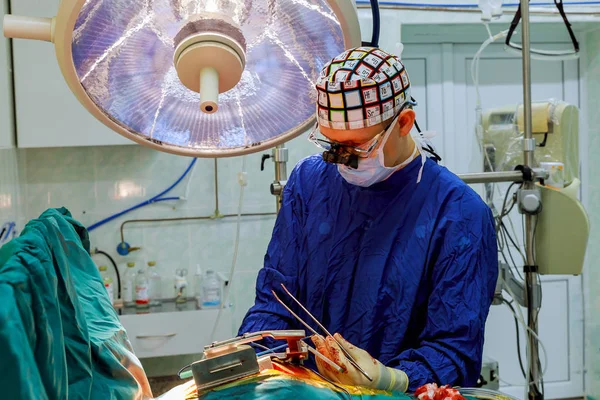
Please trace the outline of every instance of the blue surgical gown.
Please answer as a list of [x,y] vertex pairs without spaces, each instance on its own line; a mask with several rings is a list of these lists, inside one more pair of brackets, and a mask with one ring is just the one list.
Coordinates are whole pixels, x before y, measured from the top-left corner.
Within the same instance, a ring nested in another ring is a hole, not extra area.
[[[302,160],[294,169],[285,187],[283,202],[261,270],[257,278],[255,303],[244,318],[239,333],[284,329],[305,329],[273,298],[272,289],[290,306],[293,302],[281,291],[280,283],[284,284],[331,333],[337,332],[388,366],[398,368],[406,372],[410,380],[409,391],[429,382],[474,387],[480,374],[485,326],[498,275],[496,232],[491,211],[476,193],[456,176],[430,159],[426,160],[421,181],[416,183],[422,160],[418,158],[386,180],[367,188],[350,185],[340,176],[335,165],[325,163],[319,155]],[[319,331],[314,323],[296,307],[291,307],[306,321]]]

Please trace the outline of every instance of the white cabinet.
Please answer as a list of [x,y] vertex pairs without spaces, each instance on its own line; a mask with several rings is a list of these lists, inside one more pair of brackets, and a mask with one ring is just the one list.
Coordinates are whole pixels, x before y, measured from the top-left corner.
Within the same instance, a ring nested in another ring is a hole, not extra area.
[[[147,358],[202,353],[204,346],[210,344],[212,331],[217,318],[218,310],[197,310],[189,311],[126,315],[120,316],[120,320],[126,331],[135,353],[138,358]],[[219,326],[215,333],[214,341],[220,341],[234,337],[231,309],[224,309],[220,318]]]
[[[14,75],[17,137],[18,147],[24,148],[39,147],[58,147],[132,144],[134,143],[106,127],[85,110],[69,89],[62,76],[55,57],[53,44],[30,40],[13,40]],[[50,17],[54,16],[58,8],[58,0],[47,1],[35,0],[11,0],[11,13],[15,15]]]
[[[9,40],[2,37],[0,39],[0,149],[14,147],[15,143],[14,138],[13,107],[11,61]],[[8,10],[6,1],[0,1],[0,15],[4,15]]]

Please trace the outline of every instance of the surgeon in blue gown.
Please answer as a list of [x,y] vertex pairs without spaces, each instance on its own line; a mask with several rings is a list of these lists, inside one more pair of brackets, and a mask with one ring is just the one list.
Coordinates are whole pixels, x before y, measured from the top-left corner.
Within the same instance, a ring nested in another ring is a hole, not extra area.
[[[317,125],[309,138],[325,150],[322,154],[306,158],[296,165],[285,187],[282,204],[262,268],[258,274],[255,303],[245,317],[238,332],[305,328],[274,299],[272,289],[289,305],[293,304],[280,289],[282,282],[331,333],[338,333],[341,344],[350,347],[360,366],[371,375],[372,381],[367,380],[353,366],[342,360],[343,373],[336,372],[317,360],[316,366],[323,375],[338,382],[399,391],[412,391],[426,383],[474,386],[480,374],[485,326],[498,275],[496,232],[491,211],[476,193],[456,176],[426,155],[422,140],[410,135],[415,119],[408,75],[400,59],[379,49],[361,47],[344,52],[325,66],[317,83]],[[336,345],[330,338],[315,341],[320,352],[330,356]],[[296,308],[297,313],[319,331],[306,314]]]

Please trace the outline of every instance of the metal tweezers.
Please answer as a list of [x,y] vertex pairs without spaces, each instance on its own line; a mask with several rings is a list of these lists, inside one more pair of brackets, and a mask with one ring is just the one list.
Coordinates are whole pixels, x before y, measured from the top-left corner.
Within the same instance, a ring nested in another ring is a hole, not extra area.
[[[329,336],[336,342],[340,349],[354,367],[370,381],[373,379],[360,367],[356,361],[351,355],[333,335],[308,311],[288,290],[282,282],[281,286],[285,292],[320,328]],[[280,304],[289,312],[301,323],[310,331],[317,336],[321,336],[309,325],[303,320],[295,313],[278,297],[276,293],[272,289],[272,293]]]

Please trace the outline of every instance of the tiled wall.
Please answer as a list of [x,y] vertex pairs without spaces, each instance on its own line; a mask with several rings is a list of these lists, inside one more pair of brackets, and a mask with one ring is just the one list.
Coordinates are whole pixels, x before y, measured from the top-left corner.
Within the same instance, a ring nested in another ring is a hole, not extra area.
[[587,34],[585,39],[587,55],[587,76],[586,83],[588,111],[588,170],[589,182],[587,200],[587,207],[590,219],[591,229],[587,257],[588,263],[586,272],[587,276],[586,282],[588,286],[586,292],[587,298],[586,323],[586,367],[587,371],[586,380],[586,391],[589,398],[600,399],[600,293],[597,286],[600,281],[600,270],[589,260],[596,260],[600,258],[600,248],[596,245],[600,240],[600,208],[596,206],[600,203],[600,157],[600,115],[598,111],[600,107],[600,29]]
[[[2,168],[0,196],[7,192],[13,206],[2,208],[0,199],[0,217],[20,212],[20,227],[50,207],[66,206],[75,218],[87,226],[160,193],[174,182],[185,170],[191,159],[159,152],[136,145],[124,146],[13,150],[2,150],[2,163],[10,162],[11,168]],[[204,270],[211,269],[228,274],[231,267],[236,229],[236,218],[201,221],[150,223],[127,225],[124,232],[126,241],[132,246],[141,246],[141,250],[124,257],[117,254],[116,248],[120,240],[119,227],[124,220],[142,218],[168,218],[188,216],[212,216],[215,211],[214,159],[198,159],[192,173],[170,192],[168,196],[186,196],[187,200],[161,202],[133,211],[90,232],[92,245],[111,254],[119,265],[122,275],[127,261],[135,261],[138,265],[155,260],[164,279],[163,293],[172,295],[175,269],[186,268],[191,285],[197,264]],[[237,326],[254,298],[254,288],[257,272],[261,266],[275,220],[274,216],[242,218],[238,258],[230,299],[236,303],[234,317]],[[275,213],[275,197],[270,194],[269,187],[274,178],[274,163],[267,159],[264,171],[260,171],[261,153],[246,156],[248,184],[244,190],[243,213]],[[221,214],[237,214],[240,187],[236,176],[242,167],[242,157],[218,159],[218,184],[219,210]],[[302,158],[318,150],[303,135],[288,144],[290,156],[288,171]],[[98,265],[110,265],[106,259],[99,255],[93,257]],[[20,193],[14,183],[19,179]]]
[[[21,214],[21,198],[19,188],[19,173],[17,151],[14,149],[0,149],[0,233],[5,224],[19,221]],[[0,238],[0,247],[2,244],[2,239],[9,239],[5,236]]]

